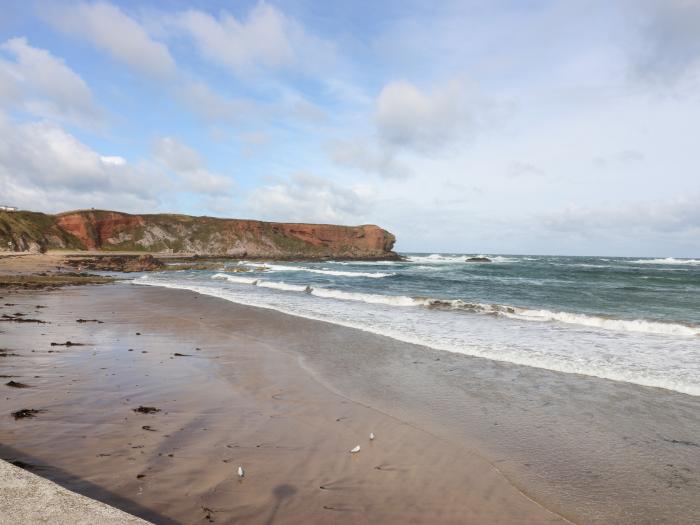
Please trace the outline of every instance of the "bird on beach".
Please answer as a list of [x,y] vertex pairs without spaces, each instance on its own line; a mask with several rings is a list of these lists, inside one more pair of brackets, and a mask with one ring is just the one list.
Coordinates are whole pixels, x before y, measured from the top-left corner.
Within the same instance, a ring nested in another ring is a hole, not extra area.
[[375,434],[372,432],[370,432],[369,436],[369,440],[372,441],[375,439]]
[[349,451],[349,452],[355,454],[353,453],[358,453],[361,449],[360,445],[356,445],[356,446]]
[[243,478],[245,476],[245,472],[242,466],[239,466],[237,472],[239,478]]

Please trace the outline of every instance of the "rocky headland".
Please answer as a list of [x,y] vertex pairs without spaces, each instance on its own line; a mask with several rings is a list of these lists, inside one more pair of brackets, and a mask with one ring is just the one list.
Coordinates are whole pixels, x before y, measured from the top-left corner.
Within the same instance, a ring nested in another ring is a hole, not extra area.
[[394,259],[399,257],[392,251],[395,241],[394,235],[375,225],[348,226],[298,223],[282,223],[173,214],[131,214],[113,211],[93,210],[80,210],[53,215],[26,211],[0,212],[0,247],[13,251],[43,252],[50,250],[163,253],[198,255],[212,257],[299,259]]

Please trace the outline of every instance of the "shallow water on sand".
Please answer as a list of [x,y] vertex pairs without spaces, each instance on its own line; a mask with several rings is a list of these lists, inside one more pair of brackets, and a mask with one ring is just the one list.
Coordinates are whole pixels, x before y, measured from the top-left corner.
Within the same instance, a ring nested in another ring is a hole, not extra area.
[[168,272],[144,275],[136,283],[188,289],[241,303],[348,326],[437,349],[562,372],[580,374],[672,390],[691,395],[700,395],[700,260],[512,256],[491,256],[489,263],[468,262],[466,255],[412,254],[405,261],[296,263],[284,262],[222,264],[219,270]]
[[[184,292],[122,285],[74,289],[51,293],[22,294],[12,298],[12,310],[45,320],[47,324],[5,323],[2,341],[14,354],[0,360],[0,375],[10,375],[31,386],[21,389],[0,385],[0,452],[3,458],[30,463],[34,472],[159,524],[236,523],[445,523],[555,524],[563,520],[530,501],[485,460],[461,446],[330,391],[299,365],[300,354],[290,350],[320,326],[349,330]],[[22,408],[40,409],[36,417],[14,420],[9,413]],[[146,414],[133,411],[140,406],[154,407],[160,411]],[[50,346],[69,340],[84,346]],[[330,348],[333,339],[311,343]],[[362,452],[350,455],[349,450],[360,443]],[[238,465],[245,467],[244,480],[237,475]],[[79,323],[78,318],[104,321]]]

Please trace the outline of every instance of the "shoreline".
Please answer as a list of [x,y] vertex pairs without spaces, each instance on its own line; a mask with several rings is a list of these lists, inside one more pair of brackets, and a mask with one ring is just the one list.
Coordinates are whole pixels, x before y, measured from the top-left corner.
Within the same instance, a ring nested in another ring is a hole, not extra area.
[[[693,495],[697,493],[700,464],[696,453],[700,408],[696,397],[595,378],[534,369],[431,349],[347,328],[199,295],[189,291],[154,288],[151,294],[136,290],[152,288],[124,284],[68,289],[51,293],[57,296],[106,294],[115,305],[132,305],[139,296],[152,295],[149,312],[156,318],[167,312],[168,330],[159,330],[158,343],[181,344],[172,334],[182,333],[182,327],[172,324],[172,319],[194,324],[196,333],[216,331],[217,344],[232,337],[258,350],[255,357],[269,367],[272,354],[287,364],[275,376],[269,388],[276,388],[287,380],[290,372],[313,380],[326,393],[313,395],[304,403],[316,406],[319,397],[341,396],[345,403],[382,414],[431,437],[410,454],[421,455],[438,440],[443,451],[452,450],[454,456],[468,455],[479,465],[491,468],[506,485],[498,485],[497,494],[518,492],[577,523],[696,523],[700,516],[700,509]],[[208,356],[206,361],[218,370],[224,353]],[[452,477],[459,468],[454,460],[443,468]],[[100,333],[107,326],[87,324],[80,327]],[[255,412],[267,401],[257,397],[249,408]],[[128,323],[145,324],[131,312]],[[337,511],[357,517],[357,510]],[[188,361],[171,355],[183,367]],[[424,488],[415,480],[414,492]],[[499,522],[482,516],[482,522]],[[448,504],[460,505],[457,497]]]
[[[362,331],[401,342],[406,344],[429,348],[434,351],[442,351],[495,361],[517,366],[625,383],[644,388],[656,388],[700,398],[700,391],[697,385],[681,382],[672,382],[654,375],[631,377],[624,374],[624,368],[613,370],[582,370],[569,363],[545,362],[511,353],[504,356],[494,352],[475,351],[475,349],[463,350],[450,342],[446,344],[439,340],[426,338],[425,334],[408,336],[398,330],[364,324],[361,319],[335,317],[331,322],[326,320],[327,313],[322,310],[300,312],[287,305],[267,304],[234,295],[227,290],[213,288],[196,283],[173,283],[150,280],[148,275],[144,275],[133,284],[188,291],[256,308],[260,308],[304,319],[329,323],[351,329]],[[254,285],[260,288],[276,288],[301,294],[317,295],[315,287],[294,285],[263,278],[234,275],[230,273],[220,273],[213,276],[233,280],[238,283]],[[394,301],[402,307],[407,306],[406,300],[415,301],[408,306],[431,309],[430,301],[449,303],[452,300],[436,299],[428,297],[412,297],[385,295],[378,294],[371,299],[378,298],[382,301]],[[666,323],[640,319],[632,320],[616,319],[614,323],[646,324],[645,328],[649,325],[686,329],[685,325],[670,322]],[[354,304],[363,304],[373,307],[373,300],[366,301],[353,297],[354,293],[341,290],[333,290],[333,297],[340,300],[345,299]],[[627,330],[625,334],[643,334],[652,336],[663,335],[663,332]],[[565,312],[555,312],[562,316],[578,315],[585,320],[596,319],[585,314],[573,314]],[[525,307],[516,307],[509,305],[495,305],[503,308],[527,311]],[[587,324],[571,323],[577,329],[585,328]],[[545,321],[528,319],[527,323],[539,324]],[[505,315],[506,318],[525,320],[521,317]],[[567,325],[567,322],[554,321],[555,324]],[[325,288],[319,287],[320,292],[328,293]],[[683,333],[681,337],[696,337]],[[319,295],[321,299],[330,295]],[[483,305],[490,308],[494,305]],[[483,313],[484,317],[489,313]]]
[[[119,284],[12,294],[12,309],[42,306],[41,315],[50,325],[10,324],[3,338],[18,355],[3,361],[3,373],[32,385],[24,390],[4,387],[6,411],[30,408],[45,410],[33,418],[12,422],[6,413],[0,433],[4,458],[11,446],[16,459],[35,464],[36,472],[51,478],[155,523],[200,523],[210,514],[218,523],[237,519],[253,523],[275,522],[402,523],[412,520],[441,523],[483,522],[496,523],[567,523],[522,495],[484,459],[418,428],[329,391],[305,372],[291,352],[261,339],[256,326],[267,324],[266,315],[247,307],[223,307],[222,302],[189,293]],[[139,405],[155,406],[161,411],[150,416],[132,412]],[[62,343],[66,339],[86,346],[51,347],[49,342]],[[75,323],[88,311],[100,322]],[[247,471],[244,480],[238,480],[234,470],[241,463]],[[358,443],[363,449],[355,455],[348,451]],[[107,492],[94,494],[93,484]],[[374,442],[367,439],[370,431],[376,434]],[[252,323],[256,329],[241,330]],[[71,474],[62,480],[60,472]]]

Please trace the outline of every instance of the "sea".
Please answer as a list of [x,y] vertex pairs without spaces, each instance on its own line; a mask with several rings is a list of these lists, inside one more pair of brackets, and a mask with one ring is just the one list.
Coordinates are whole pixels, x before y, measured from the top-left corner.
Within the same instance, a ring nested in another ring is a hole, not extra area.
[[[592,257],[474,254],[405,253],[400,261],[255,262],[245,261],[224,262],[217,270],[185,270],[143,274],[133,281],[137,284],[189,290],[243,304],[350,327],[440,350],[572,374],[580,374],[700,396],[700,259]],[[470,260],[474,257],[486,258],[491,262]]]

